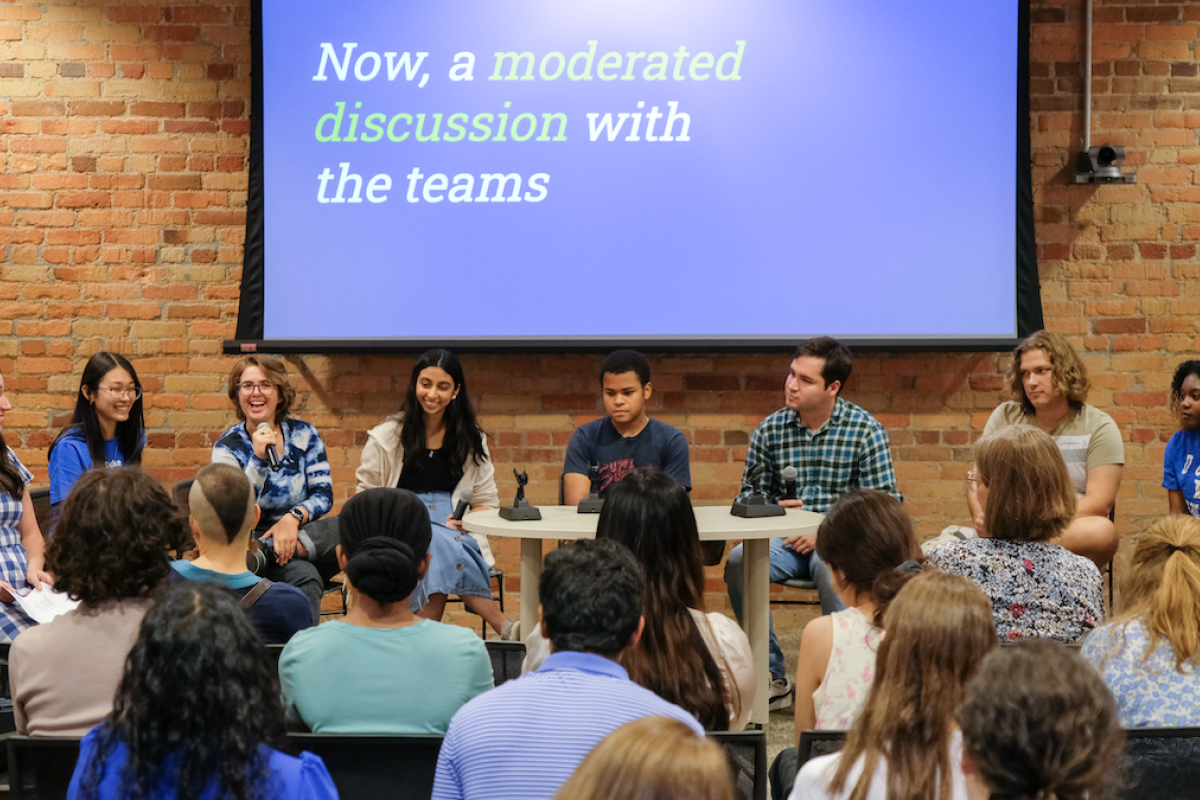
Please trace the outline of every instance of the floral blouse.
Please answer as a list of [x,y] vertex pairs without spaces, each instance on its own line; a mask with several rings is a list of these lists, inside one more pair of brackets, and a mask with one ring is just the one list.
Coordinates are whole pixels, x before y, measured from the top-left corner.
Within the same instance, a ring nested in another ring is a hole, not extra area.
[[1094,562],[1057,545],[1044,542],[1024,542],[987,538],[972,540],[942,543],[929,553],[929,561],[941,571],[966,576],[979,586],[991,602],[998,635],[1002,640],[1013,641],[1036,638],[1049,639],[1069,644],[1079,642],[1104,620],[1103,580]]
[[[1082,657],[1099,668],[1116,701],[1121,723],[1125,727],[1183,727],[1200,726],[1200,675],[1191,661],[1185,661],[1181,671],[1176,668],[1174,646],[1166,639],[1155,641],[1142,621],[1134,620],[1126,624],[1111,624],[1098,629],[1089,636],[1082,649]],[[1147,659],[1145,654],[1149,647],[1153,649]]]

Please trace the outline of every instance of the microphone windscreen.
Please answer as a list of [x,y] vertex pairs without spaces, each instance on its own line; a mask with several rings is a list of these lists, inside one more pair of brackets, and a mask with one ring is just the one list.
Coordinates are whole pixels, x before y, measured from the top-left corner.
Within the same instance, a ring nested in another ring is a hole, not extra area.
[[788,465],[782,471],[782,476],[785,481],[795,481],[798,475],[798,470],[793,466]]
[[460,501],[469,503],[473,498],[473,491],[470,489],[465,489],[460,496]]

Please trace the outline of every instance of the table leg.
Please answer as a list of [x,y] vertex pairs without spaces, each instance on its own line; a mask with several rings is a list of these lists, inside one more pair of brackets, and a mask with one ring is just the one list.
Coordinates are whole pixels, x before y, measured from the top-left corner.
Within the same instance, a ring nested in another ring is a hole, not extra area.
[[520,605],[521,637],[524,638],[540,624],[538,588],[543,565],[542,540],[534,538],[522,538],[521,543],[521,596]]
[[769,581],[770,573],[769,550],[769,539],[747,539],[743,543],[744,594],[743,603],[743,627],[750,642],[755,661],[757,688],[750,721],[766,727],[769,716],[769,691],[770,683],[769,660]]

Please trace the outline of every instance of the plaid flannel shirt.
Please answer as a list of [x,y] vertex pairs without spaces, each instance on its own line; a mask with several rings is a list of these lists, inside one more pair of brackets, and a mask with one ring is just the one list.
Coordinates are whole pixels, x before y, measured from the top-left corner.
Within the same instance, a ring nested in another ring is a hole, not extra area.
[[903,496],[898,491],[887,432],[879,422],[863,409],[839,397],[829,420],[814,433],[805,428],[798,414],[790,408],[783,408],[764,419],[752,436],[743,473],[741,499],[750,495],[750,486],[772,501],[778,501],[784,494],[783,468],[790,465],[797,469],[797,494],[807,510],[823,513],[842,495],[858,489],[874,489],[884,491],[901,500]]

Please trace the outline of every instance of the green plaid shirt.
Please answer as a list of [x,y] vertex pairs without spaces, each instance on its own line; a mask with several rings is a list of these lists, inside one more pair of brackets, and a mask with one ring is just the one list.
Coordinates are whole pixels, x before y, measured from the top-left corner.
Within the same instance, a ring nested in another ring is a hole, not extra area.
[[798,472],[796,493],[807,510],[823,513],[841,496],[857,489],[874,489],[884,491],[902,500],[896,481],[887,432],[879,422],[863,409],[839,397],[829,420],[814,433],[805,428],[798,414],[790,408],[783,408],[764,419],[752,435],[743,475],[743,498],[751,494],[745,487],[752,486],[773,502],[784,496],[783,467],[794,466]]

